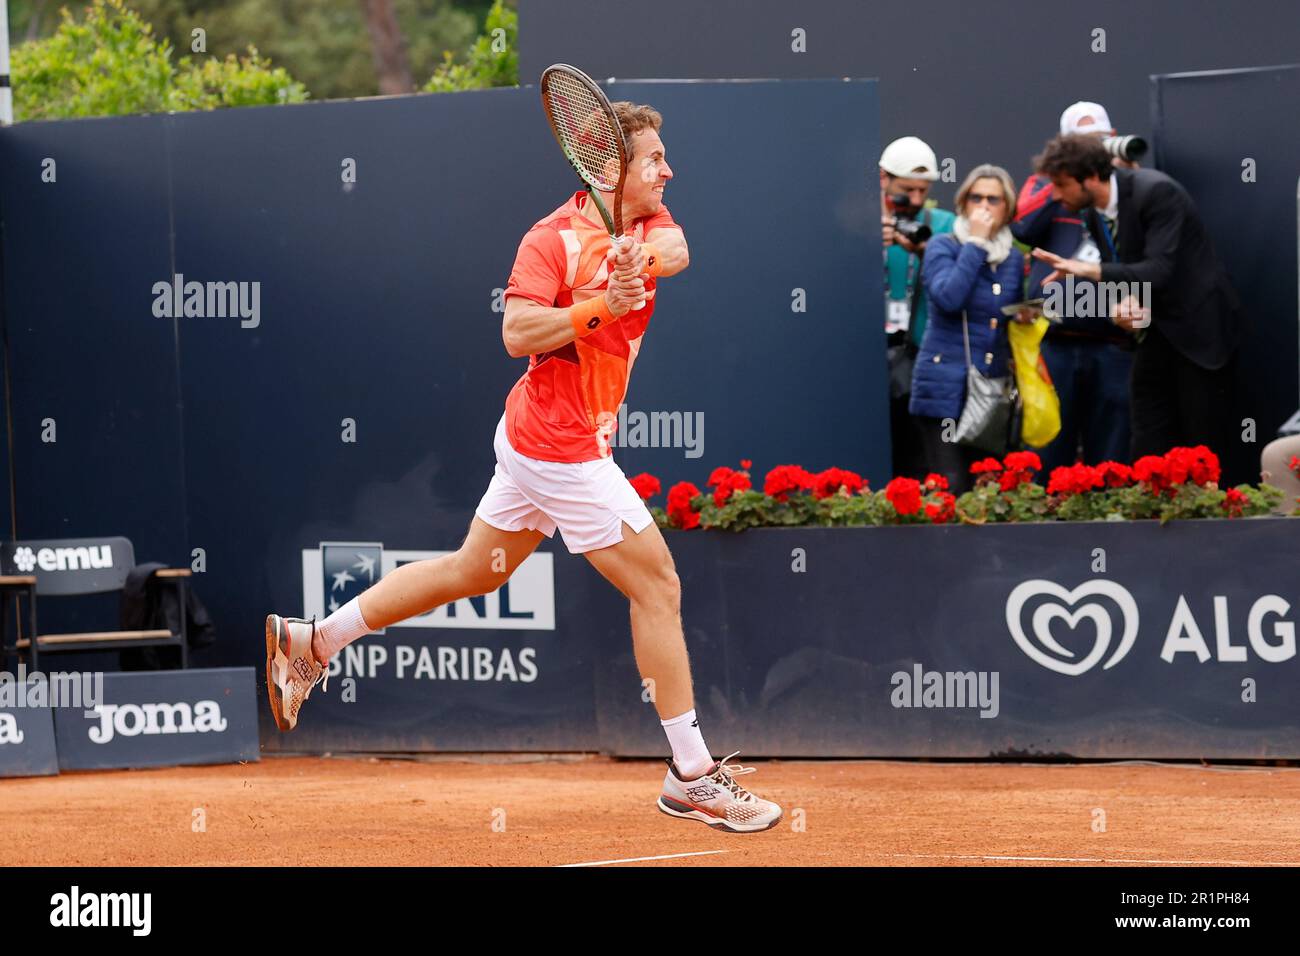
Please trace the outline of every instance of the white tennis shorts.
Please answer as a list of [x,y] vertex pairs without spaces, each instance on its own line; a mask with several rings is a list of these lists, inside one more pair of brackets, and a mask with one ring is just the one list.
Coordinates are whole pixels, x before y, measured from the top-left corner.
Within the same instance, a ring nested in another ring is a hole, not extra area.
[[558,526],[568,551],[576,554],[611,546],[623,540],[622,525],[625,521],[637,534],[654,521],[643,501],[612,458],[574,463],[541,461],[518,454],[508,442],[504,415],[497,427],[494,444],[497,460],[493,477],[475,512],[488,525],[503,531],[537,530],[552,538]]

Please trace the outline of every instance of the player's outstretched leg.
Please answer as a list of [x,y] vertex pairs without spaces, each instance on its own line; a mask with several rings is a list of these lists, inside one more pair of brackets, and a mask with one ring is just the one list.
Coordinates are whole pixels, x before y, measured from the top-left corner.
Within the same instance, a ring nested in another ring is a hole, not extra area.
[[544,535],[538,531],[503,532],[474,517],[464,544],[456,552],[436,558],[407,564],[383,576],[378,582],[319,623],[272,614],[266,619],[267,687],[272,712],[279,730],[286,731],[296,728],[301,707],[317,683],[326,680],[329,660],[344,647],[371,632],[460,599],[488,593],[499,588],[536,547]]
[[737,784],[733,777],[754,772],[755,768],[726,763],[739,752],[718,761],[712,759],[700,732],[694,710],[689,661],[680,618],[680,586],[672,559],[658,527],[651,523],[638,534],[624,522],[621,543],[585,553],[591,563],[629,599],[635,656],[642,679],[652,681],[654,702],[673,751],[657,806],[662,812],[678,818],[696,820],[727,832],[753,832],[772,828],[783,818],[778,804],[760,798]]

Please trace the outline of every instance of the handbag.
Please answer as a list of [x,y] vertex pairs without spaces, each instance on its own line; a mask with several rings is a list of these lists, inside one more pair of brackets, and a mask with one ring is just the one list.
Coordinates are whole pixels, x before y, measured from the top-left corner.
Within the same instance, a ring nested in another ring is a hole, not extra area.
[[1016,417],[1019,397],[1011,376],[994,378],[983,376],[974,365],[971,358],[967,314],[963,311],[963,333],[967,369],[966,376],[966,398],[957,427],[955,439],[959,444],[999,456],[1005,454],[1012,439],[1013,423]]

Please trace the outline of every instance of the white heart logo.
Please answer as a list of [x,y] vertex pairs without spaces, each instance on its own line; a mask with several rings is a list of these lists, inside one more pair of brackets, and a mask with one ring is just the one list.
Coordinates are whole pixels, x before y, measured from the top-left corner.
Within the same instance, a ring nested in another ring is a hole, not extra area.
[[[1102,668],[1107,670],[1124,658],[1136,639],[1139,615],[1136,604],[1128,590],[1112,581],[1098,579],[1086,582],[1070,592],[1050,580],[1034,579],[1019,584],[1008,597],[1006,608],[1007,625],[1014,640],[1026,655],[1048,669],[1071,676],[1077,676],[1089,670],[1106,654],[1113,632],[1111,614],[1105,606],[1095,602],[1085,603],[1072,612],[1068,608],[1087,595],[1102,595],[1112,599],[1123,614],[1123,630],[1118,646]],[[1061,644],[1051,635],[1051,622],[1061,617],[1072,630],[1085,618],[1093,622],[1097,630],[1096,640],[1088,654],[1078,661],[1061,660],[1077,656]],[[1032,597],[1043,594],[1057,598],[1060,603],[1044,603],[1035,610],[1031,620],[1032,629],[1041,647],[1026,636],[1021,623],[1023,605]],[[1049,656],[1042,647],[1059,656]]]

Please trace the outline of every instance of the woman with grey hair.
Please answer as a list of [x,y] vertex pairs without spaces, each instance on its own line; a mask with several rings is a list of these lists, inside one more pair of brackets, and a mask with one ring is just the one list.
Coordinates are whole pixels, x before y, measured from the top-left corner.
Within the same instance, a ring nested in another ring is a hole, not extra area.
[[[1023,300],[1024,264],[1023,254],[1014,247],[1009,225],[1015,215],[1016,189],[1010,176],[1002,167],[986,164],[973,169],[959,188],[955,204],[957,216],[952,235],[937,235],[929,241],[921,277],[930,303],[930,316],[915,364],[909,409],[919,422],[928,470],[945,476],[954,494],[970,488],[969,466],[983,454],[956,443],[955,432],[966,398],[967,359],[986,378],[1009,376],[1010,355],[1003,307]],[[1033,314],[1026,308],[1016,318],[1032,322]]]

